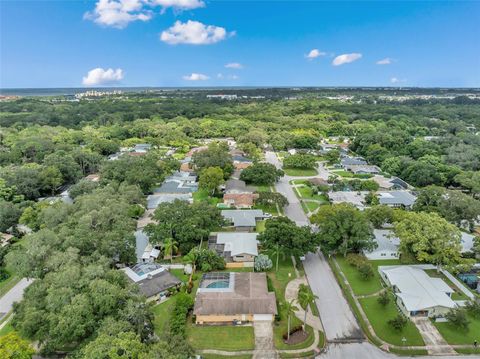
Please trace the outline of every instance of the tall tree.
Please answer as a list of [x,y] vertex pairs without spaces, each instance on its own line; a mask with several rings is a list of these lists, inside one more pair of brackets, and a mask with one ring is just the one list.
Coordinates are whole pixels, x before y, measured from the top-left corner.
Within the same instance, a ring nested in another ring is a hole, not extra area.
[[321,206],[317,213],[311,217],[312,223],[318,225],[321,244],[322,248],[330,253],[341,252],[344,256],[349,252],[359,252],[363,250],[373,250],[377,245],[374,240],[373,229],[365,213],[360,211],[351,204],[342,203],[329,206]]
[[219,167],[209,167],[202,170],[199,177],[199,187],[208,191],[212,196],[217,189],[224,181],[224,175],[223,170]]
[[307,314],[309,309],[311,305],[315,305],[315,301],[319,297],[313,294],[313,293],[307,285],[303,284],[301,284],[299,289],[298,296],[298,301],[301,306],[305,311],[304,320],[303,330],[306,331],[306,324]]

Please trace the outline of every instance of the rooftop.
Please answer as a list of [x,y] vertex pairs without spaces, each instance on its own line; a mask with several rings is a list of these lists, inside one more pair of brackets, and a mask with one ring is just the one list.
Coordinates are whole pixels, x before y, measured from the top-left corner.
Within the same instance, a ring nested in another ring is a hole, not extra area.
[[255,227],[257,219],[263,218],[264,215],[262,210],[222,210],[221,213],[224,218],[232,222],[235,227]]
[[413,266],[403,265],[401,266],[380,266],[378,269],[388,278],[389,282],[397,288],[399,292],[395,293],[402,301],[408,311],[418,311],[439,306],[450,308],[455,308],[457,304],[448,296],[454,291],[442,279],[430,277],[423,269]]
[[188,202],[192,200],[192,196],[191,193],[158,193],[151,195],[147,196],[147,209],[156,209],[160,203],[170,203],[176,201],[174,200],[179,200],[186,201]]
[[277,314],[275,294],[272,292],[268,292],[266,274],[264,273],[243,272],[229,273],[221,272],[223,273],[207,273],[203,276],[198,290],[196,296],[194,311],[194,315],[216,315],[259,314]]
[[258,252],[257,246],[258,242],[257,239],[258,233],[234,232],[220,232],[216,234],[216,244],[223,246],[223,252],[229,252],[230,256],[235,256],[243,254],[247,254],[257,256]]
[[403,191],[399,190],[400,191],[380,192],[378,193],[379,203],[387,205],[389,204],[393,205],[400,204],[408,207],[413,205],[416,200],[416,196],[407,191]]

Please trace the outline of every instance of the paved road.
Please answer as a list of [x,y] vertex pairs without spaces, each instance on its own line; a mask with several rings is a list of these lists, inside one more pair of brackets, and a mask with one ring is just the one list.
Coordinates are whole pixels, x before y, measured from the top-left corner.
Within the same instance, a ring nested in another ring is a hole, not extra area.
[[[363,334],[326,260],[323,255],[310,253],[304,262],[305,273],[312,290],[319,298],[316,302],[328,342],[327,352],[319,356],[320,359],[386,359],[399,358],[396,355],[384,352],[377,347],[366,341],[360,342],[347,342],[365,338]],[[309,224],[307,217],[304,213],[298,200],[288,182],[295,177],[284,176],[276,185],[276,190],[286,196],[290,203],[285,210],[285,214],[299,225]],[[273,164],[278,168],[281,168],[281,164],[275,154],[276,153],[266,151],[266,161]],[[321,164],[318,169],[320,178],[328,179],[328,172]],[[445,359],[459,358],[457,356],[441,356]],[[480,358],[480,356],[468,356],[468,358]]]
[[13,303],[18,302],[22,299],[24,290],[34,281],[32,280],[28,280],[25,278],[23,278],[11,289],[2,297],[0,299],[0,320],[8,313],[13,309]]

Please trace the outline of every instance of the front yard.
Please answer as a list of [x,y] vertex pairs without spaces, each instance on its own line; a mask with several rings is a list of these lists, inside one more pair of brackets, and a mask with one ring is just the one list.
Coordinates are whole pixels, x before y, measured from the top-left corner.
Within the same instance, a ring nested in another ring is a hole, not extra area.
[[313,176],[317,175],[317,171],[315,169],[311,169],[291,168],[283,168],[284,171],[286,175],[291,176],[299,177],[306,176]]
[[254,333],[253,326],[198,326],[193,324],[190,317],[187,324],[187,339],[190,344],[195,350],[213,349],[229,351],[252,350],[254,349]]
[[450,344],[472,344],[475,340],[480,344],[480,318],[475,318],[468,314],[468,319],[470,323],[468,331],[464,331],[458,328],[447,322],[441,323],[434,322],[434,324],[437,328],[446,341]]

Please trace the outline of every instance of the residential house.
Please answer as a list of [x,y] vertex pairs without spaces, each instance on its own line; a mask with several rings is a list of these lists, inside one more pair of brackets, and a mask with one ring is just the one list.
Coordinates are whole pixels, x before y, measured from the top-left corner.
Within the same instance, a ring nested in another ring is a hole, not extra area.
[[139,153],[145,153],[149,151],[152,147],[152,145],[150,144],[136,144],[133,149],[134,152]]
[[0,233],[0,247],[4,247],[8,245],[13,237],[15,237],[11,234],[7,233]]
[[364,191],[354,192],[356,191],[335,191],[333,192],[329,192],[328,195],[330,202],[334,204],[345,203],[350,203],[362,211],[365,207],[364,200],[365,202],[365,197],[368,192]]
[[198,190],[197,176],[189,172],[178,171],[166,178],[162,185],[160,187],[153,190],[154,194],[163,193],[177,194],[182,193],[192,193]]
[[224,196],[223,195],[224,204],[230,207],[243,208],[250,208],[254,205],[254,201],[259,197],[258,193],[255,193],[247,187],[244,181],[236,179],[231,179],[226,182]]
[[258,243],[257,239],[258,233],[236,232],[220,232],[216,233],[211,233],[209,240],[209,249],[216,251],[221,256],[225,259],[227,268],[246,267],[253,267],[255,258],[258,254],[258,249],[257,247]]
[[376,174],[380,173],[381,169],[377,166],[371,165],[345,165],[344,168],[349,171],[355,174]]
[[147,209],[149,210],[156,209],[160,203],[171,203],[177,200],[186,201],[190,203],[194,201],[191,193],[158,193],[147,196]]
[[131,268],[127,267],[122,269],[131,281],[139,286],[140,291],[147,299],[147,301],[158,301],[168,297],[168,290],[171,288],[180,286],[182,282],[165,268],[158,264],[154,263],[139,263]]
[[388,178],[382,175],[377,174],[370,179],[374,181],[380,186],[378,187],[382,190],[405,190],[409,188],[410,186],[404,181],[397,177],[394,177]]
[[222,210],[221,213],[224,218],[238,231],[251,231],[255,230],[256,226],[256,221],[261,220],[265,218],[264,214],[262,210]]
[[136,255],[138,263],[150,263],[155,261],[159,257],[160,253],[159,249],[154,247],[150,244],[149,239],[146,233],[141,229],[137,229],[134,234],[135,235],[136,249]]
[[395,259],[399,258],[399,253],[398,249],[400,242],[399,238],[394,235],[392,230],[380,229],[375,229],[374,231],[375,241],[378,247],[369,252],[364,253],[366,257],[370,260],[376,260]]
[[379,192],[377,193],[379,201],[379,204],[384,205],[395,208],[400,208],[411,209],[416,200],[416,196],[407,191],[397,190],[399,191]]
[[345,156],[340,160],[340,164],[344,169],[346,166],[359,165],[368,165],[367,161],[365,160],[361,157],[356,157]]
[[443,317],[450,310],[457,307],[457,304],[453,301],[451,297],[454,291],[440,278],[430,277],[421,267],[417,266],[400,265],[398,266],[382,266],[378,267],[379,272],[381,277],[388,286],[392,288],[395,295],[397,305],[404,314],[408,317]]
[[273,321],[277,312],[276,300],[274,292],[268,292],[266,273],[240,272],[219,272],[217,273],[205,273],[202,278],[196,294],[194,309],[193,311],[197,324],[226,324],[261,321]]

